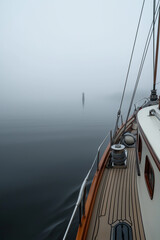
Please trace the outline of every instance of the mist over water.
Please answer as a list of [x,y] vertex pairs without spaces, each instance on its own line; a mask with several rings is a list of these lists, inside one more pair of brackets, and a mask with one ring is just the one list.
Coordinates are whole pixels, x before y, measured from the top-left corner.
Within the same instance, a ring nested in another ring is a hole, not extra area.
[[[56,104],[50,103],[46,103],[35,105],[30,105],[25,112],[18,112],[18,104],[15,108],[15,111],[9,119],[5,114],[0,121],[0,145],[1,159],[0,180],[1,202],[0,209],[1,213],[0,218],[1,227],[0,232],[1,239],[13,240],[24,239],[62,239],[63,234],[77,198],[80,186],[92,163],[99,145],[109,130],[114,128],[115,118],[119,104],[120,94],[110,94],[96,97],[87,95],[86,92],[84,101],[81,94],[71,100],[62,101],[56,102]],[[72,238],[74,238],[76,231],[72,230]],[[127,104],[124,104],[124,110],[126,110]]]
[[[80,185],[88,170],[93,160],[98,146],[109,129],[113,126],[112,117],[108,120],[108,114],[112,115],[115,110],[110,107],[105,98],[92,100],[87,99],[87,93],[84,107],[80,94],[79,101],[75,101],[65,104],[58,104],[58,109],[52,106],[46,104],[45,108],[35,109],[37,112],[33,114],[34,110],[32,108],[32,114],[26,113],[23,117],[7,119],[1,119],[0,124],[0,136],[1,168],[0,173],[1,209],[0,221],[2,226],[0,232],[2,239],[44,239],[57,239],[64,230],[64,224],[57,230],[57,226],[62,222],[66,222],[68,211],[71,215],[71,208],[75,202]],[[70,196],[76,188],[76,193],[74,197]],[[46,238],[50,233],[53,238]],[[68,197],[69,197],[68,203],[64,204]],[[70,209],[66,212],[66,208]]]

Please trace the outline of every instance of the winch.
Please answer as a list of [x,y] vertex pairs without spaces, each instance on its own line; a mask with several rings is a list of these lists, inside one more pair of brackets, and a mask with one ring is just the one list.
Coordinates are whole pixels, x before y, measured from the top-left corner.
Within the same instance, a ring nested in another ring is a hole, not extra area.
[[121,168],[126,168],[127,166],[127,150],[126,150],[124,145],[122,144],[115,144],[111,146],[111,151],[112,149],[111,156],[111,165],[112,167]]

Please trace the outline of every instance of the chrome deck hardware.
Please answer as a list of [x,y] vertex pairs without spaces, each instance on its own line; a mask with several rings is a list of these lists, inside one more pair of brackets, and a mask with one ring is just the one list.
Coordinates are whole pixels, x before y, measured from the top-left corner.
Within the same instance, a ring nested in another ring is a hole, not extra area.
[[111,151],[112,149],[111,156],[111,166],[117,168],[126,168],[127,166],[127,152],[124,145],[120,144],[115,144],[111,146]]
[[160,122],[160,114],[157,113],[156,110],[152,109],[149,111],[149,115],[151,116],[155,116]]

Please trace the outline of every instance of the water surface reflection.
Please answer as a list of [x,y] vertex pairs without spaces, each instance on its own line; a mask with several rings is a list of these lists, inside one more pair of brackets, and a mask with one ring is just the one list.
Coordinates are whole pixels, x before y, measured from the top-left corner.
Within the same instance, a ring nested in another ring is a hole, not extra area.
[[[1,239],[7,240],[50,239],[54,240],[61,239],[77,198],[80,185],[83,179],[88,171],[95,156],[97,148],[102,140],[115,123],[115,117],[118,106],[118,102],[113,100],[111,105],[110,97],[103,96],[90,100],[88,96],[84,112],[82,108],[80,98],[70,102],[64,102],[53,104],[43,104],[39,108],[32,106],[29,112],[22,116],[20,114],[10,118],[4,117],[0,119],[0,150],[1,154],[0,183],[1,199],[0,212],[0,225],[1,223],[0,233]],[[85,97],[82,96],[82,104],[85,105]],[[74,236],[75,232],[73,230],[70,240]]]

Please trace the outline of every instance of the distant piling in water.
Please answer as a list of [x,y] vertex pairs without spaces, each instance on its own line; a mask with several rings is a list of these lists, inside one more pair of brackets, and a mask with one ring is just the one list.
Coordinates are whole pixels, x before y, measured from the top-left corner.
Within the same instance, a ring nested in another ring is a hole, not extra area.
[[85,103],[85,93],[83,91],[82,96],[82,105],[84,109]]

